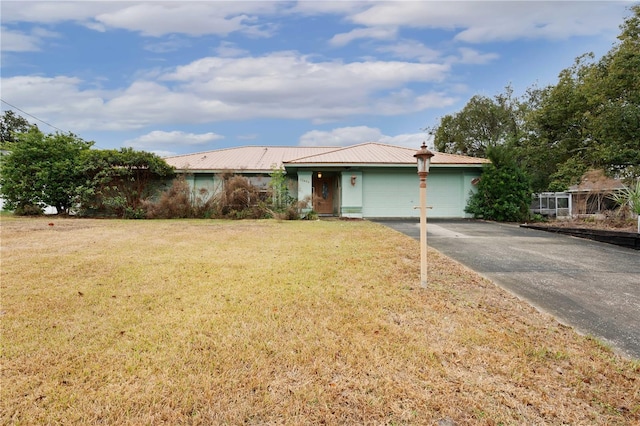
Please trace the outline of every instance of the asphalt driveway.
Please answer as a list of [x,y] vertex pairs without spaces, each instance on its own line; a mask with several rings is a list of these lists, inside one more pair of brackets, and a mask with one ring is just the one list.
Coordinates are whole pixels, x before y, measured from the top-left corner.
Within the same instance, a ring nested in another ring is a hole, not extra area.
[[[428,245],[461,263],[528,302],[540,310],[549,313],[562,323],[574,327],[578,332],[595,336],[610,344],[614,348],[632,358],[640,359],[640,251],[537,230],[521,228],[515,225],[466,220],[439,220],[433,219],[428,222]],[[384,221],[376,221],[419,240],[419,224],[418,220],[400,221],[394,220]]]

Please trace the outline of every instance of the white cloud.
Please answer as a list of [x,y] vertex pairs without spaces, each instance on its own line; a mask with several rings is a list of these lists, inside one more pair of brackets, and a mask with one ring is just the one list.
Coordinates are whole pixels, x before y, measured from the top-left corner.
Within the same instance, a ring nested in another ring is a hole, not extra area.
[[239,57],[247,55],[249,52],[244,49],[238,48],[236,44],[229,42],[222,41],[215,50],[219,57]]
[[97,31],[105,31],[110,28],[124,29],[145,35],[157,37],[169,34],[183,34],[197,36],[208,34],[225,35],[240,31],[250,35],[263,37],[272,35],[273,25],[258,23],[258,17],[271,15],[290,5],[284,3],[260,1],[254,2],[138,2],[76,1],[72,2],[34,1],[4,1],[2,9],[3,23],[25,22],[50,24],[70,21],[75,22]]
[[346,33],[337,34],[330,39],[329,43],[335,46],[343,46],[355,40],[364,38],[369,39],[373,39],[388,40],[395,39],[397,35],[397,28],[369,27],[371,28],[358,28]]
[[152,150],[154,151],[149,151],[157,155],[162,158],[165,158],[174,156],[178,155],[178,153],[173,151],[159,150]]
[[89,22],[98,14],[105,13],[123,8],[123,3],[118,2],[96,1],[75,1],[71,2],[53,1],[3,1],[2,6],[2,20],[5,24],[9,23],[24,22],[50,24],[68,21],[83,22]]
[[228,58],[210,57],[197,60],[187,65],[177,67],[175,71],[164,76],[164,80],[185,82],[191,85],[197,85],[199,89],[211,94],[223,95],[229,99],[244,97],[248,91],[255,100],[265,94],[270,97],[285,94],[294,98],[307,97],[311,94],[342,94],[348,88],[350,97],[377,90],[393,88],[408,82],[428,82],[441,81],[448,71],[448,66],[441,64],[424,64],[395,61],[359,61],[347,63],[336,61],[313,62],[310,57],[291,52],[275,52],[264,56],[258,57]]
[[354,1],[329,1],[307,0],[303,0],[297,2],[288,12],[292,14],[297,14],[305,16],[312,16],[325,14],[348,15],[365,10],[368,6],[366,2]]
[[592,2],[559,2],[515,2],[499,3],[503,6],[491,16],[484,13],[485,20],[473,20],[466,26],[467,28],[456,35],[456,40],[472,43],[481,43],[495,41],[507,41],[517,39],[564,39],[575,36],[587,36],[616,30],[620,22],[620,3]]
[[188,133],[181,131],[158,131],[156,130],[136,138],[125,141],[124,145],[139,149],[144,149],[155,148],[161,146],[191,146],[204,145],[217,140],[223,139],[224,136],[211,132],[200,134]]
[[100,117],[111,118],[112,122],[101,123],[109,128],[116,126],[128,129],[140,128],[158,124],[189,123],[200,123],[209,121],[214,117],[229,118],[233,116],[234,107],[225,104],[219,100],[203,98],[198,94],[187,90],[175,91],[156,82],[144,81],[136,81],[125,90],[116,94],[105,105],[102,114],[95,114]]
[[528,1],[514,1],[506,2],[498,1],[436,2],[427,1],[423,2],[390,2],[374,3],[367,9],[348,16],[349,20],[356,24],[374,28],[379,27],[398,27],[431,28],[461,31],[455,36],[456,40],[471,43],[476,43],[522,39],[557,39],[616,31],[620,21],[620,11],[629,2],[591,2],[557,1],[550,2]]
[[412,133],[410,134],[402,134],[394,136],[384,136],[380,138],[379,142],[380,142],[392,145],[403,146],[409,148],[415,148],[416,152],[425,141],[429,149],[434,149],[433,141],[433,137],[425,133]]
[[35,36],[17,31],[12,31],[3,27],[1,28],[2,48],[2,52],[19,52],[36,51],[40,50],[40,39]]
[[108,27],[125,29],[140,32],[144,35],[156,37],[170,33],[178,33],[192,35],[214,34],[225,35],[242,29],[251,19],[246,15],[239,15],[228,18],[204,2],[183,4],[177,3],[150,2],[134,4],[115,11],[98,15],[94,19]]
[[[77,120],[83,121],[93,111],[101,111],[104,106],[105,97],[108,93],[93,89],[81,89],[83,83],[79,78],[62,76],[54,77],[28,76],[16,76],[18,77],[2,78],[1,83],[3,98],[42,119],[62,128],[76,128]],[[42,102],[45,98],[48,102]],[[81,130],[87,127],[81,126]]]
[[428,92],[421,95],[416,96],[413,102],[415,110],[419,111],[432,108],[436,108],[447,107],[453,105],[458,99],[441,92]]
[[264,20],[272,17],[295,14],[303,16],[330,14],[344,16],[346,20],[363,28],[334,36],[332,43],[343,45],[359,38],[391,39],[399,28],[433,28],[458,31],[457,40],[469,43],[521,39],[555,39],[617,31],[622,9],[631,3],[625,1],[589,2],[573,1],[450,1],[402,1],[380,2],[330,1],[303,1],[295,3],[276,1],[149,2],[91,1],[62,2],[58,1],[4,1],[2,7],[3,26],[18,22],[49,24],[72,21],[98,31],[105,31],[111,28],[124,29],[155,37],[171,34],[184,34],[194,36],[213,34],[222,36],[237,32],[256,37],[270,37],[277,28]]
[[314,130],[307,132],[300,137],[299,142],[299,146],[347,146],[360,143],[378,141],[382,136],[380,129],[364,126],[349,127],[337,128],[330,131],[326,131]]
[[345,63],[340,61],[312,61],[310,57],[293,52],[278,52],[259,57],[208,57],[163,72],[158,69],[138,76],[128,87],[108,90],[96,89],[99,85],[76,78],[64,76],[51,77],[31,76],[2,78],[3,98],[45,120],[49,120],[59,127],[81,130],[128,130],[160,125],[213,122],[260,118],[307,119],[319,123],[361,114],[392,115],[408,113],[450,105],[454,100],[443,94],[429,91],[421,93],[406,89],[406,85],[426,85],[443,81],[449,71],[447,64],[419,63],[396,61],[362,61]]
[[477,65],[486,64],[494,60],[499,58],[499,55],[495,53],[482,53],[474,49],[464,47],[458,49],[460,56],[453,59],[452,58],[453,62],[456,62],[464,64],[475,64]]
[[402,59],[417,60],[421,62],[430,62],[435,60],[440,57],[440,52],[426,46],[422,43],[415,40],[401,40],[395,44],[378,47],[376,50],[383,53],[389,53],[398,58]]
[[430,136],[425,133],[403,134],[392,136],[384,135],[379,129],[366,126],[356,126],[352,127],[347,127],[337,128],[327,131],[314,130],[307,132],[300,137],[299,142],[299,146],[348,146],[368,142],[379,142],[392,145],[403,146],[418,150],[423,141],[428,141],[428,145],[432,143]]
[[31,31],[31,33],[35,36],[42,38],[57,38],[62,36],[57,32],[52,31],[45,28],[39,27],[34,27]]
[[45,38],[54,38],[59,37],[59,34],[39,27],[33,28],[28,34],[21,31],[13,30],[2,26],[0,29],[1,33],[2,47],[2,52],[17,52],[40,51]]
[[175,36],[170,36],[167,40],[159,41],[155,40],[153,41],[149,41],[144,44],[144,49],[154,53],[162,54],[176,51],[190,46],[190,41],[183,38],[179,38]]

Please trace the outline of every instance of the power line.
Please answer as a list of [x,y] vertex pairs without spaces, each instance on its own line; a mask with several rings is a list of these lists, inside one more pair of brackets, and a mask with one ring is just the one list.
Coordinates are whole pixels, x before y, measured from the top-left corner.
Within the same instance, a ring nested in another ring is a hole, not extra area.
[[0,101],[21,112],[36,120],[41,122],[63,133],[70,133],[72,132],[66,131],[65,131],[47,122],[33,115],[2,99],[0,99]]
[[[8,102],[3,99],[0,98],[0,101],[5,104],[19,111],[28,116],[49,126],[63,133],[67,133],[72,134],[72,132],[63,130],[37,117]],[[99,149],[104,149],[96,145],[94,141],[93,146]]]

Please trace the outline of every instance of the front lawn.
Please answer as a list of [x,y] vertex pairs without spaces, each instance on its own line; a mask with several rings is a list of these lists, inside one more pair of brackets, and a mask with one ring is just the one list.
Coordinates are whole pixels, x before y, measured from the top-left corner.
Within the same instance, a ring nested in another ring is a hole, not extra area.
[[433,424],[443,419],[465,424],[630,424],[640,421],[640,362],[619,357],[595,339],[583,337],[435,251],[429,251],[429,289],[419,289],[419,246],[416,241],[382,226],[364,221],[137,221],[30,218],[1,217],[1,363],[0,424]]

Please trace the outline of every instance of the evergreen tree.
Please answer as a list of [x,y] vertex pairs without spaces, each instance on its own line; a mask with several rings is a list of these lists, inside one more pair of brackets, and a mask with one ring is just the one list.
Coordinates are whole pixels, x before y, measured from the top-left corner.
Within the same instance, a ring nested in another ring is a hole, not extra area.
[[512,222],[524,221],[528,218],[531,199],[530,180],[524,171],[518,166],[509,149],[504,146],[495,146],[487,149],[487,154],[491,162],[483,167],[483,172],[478,185],[478,190],[470,198],[465,211],[474,215],[473,217],[499,221]]

